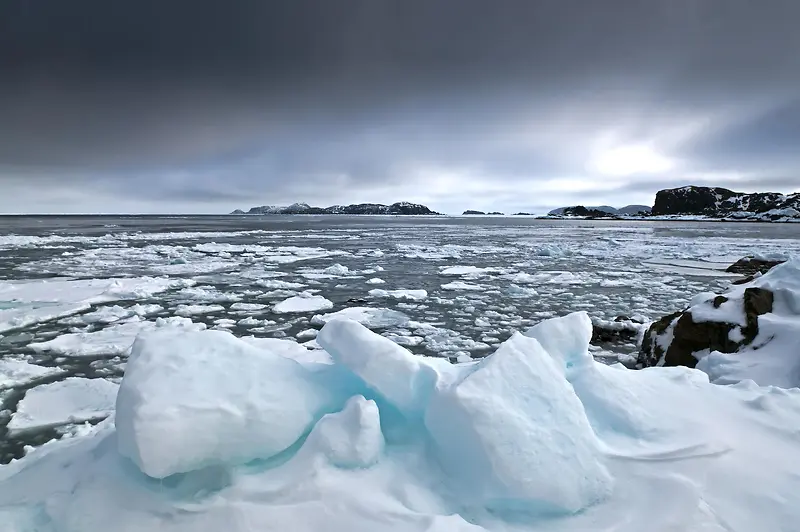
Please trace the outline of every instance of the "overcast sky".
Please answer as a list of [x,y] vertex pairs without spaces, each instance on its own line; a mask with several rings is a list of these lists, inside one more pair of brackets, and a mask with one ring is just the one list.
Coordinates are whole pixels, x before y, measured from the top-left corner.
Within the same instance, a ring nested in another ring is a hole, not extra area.
[[218,213],[258,205],[304,201],[320,207],[338,203],[416,201],[448,214],[468,209],[538,212],[562,205],[651,203],[657,189],[692,184],[722,186],[743,191],[799,191],[800,179],[800,3],[796,0],[216,0],[7,0],[0,14],[0,212],[171,212]]

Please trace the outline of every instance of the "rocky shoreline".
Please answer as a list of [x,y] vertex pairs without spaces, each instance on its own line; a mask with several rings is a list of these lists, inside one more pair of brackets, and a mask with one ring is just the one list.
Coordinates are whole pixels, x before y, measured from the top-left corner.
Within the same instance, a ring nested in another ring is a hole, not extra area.
[[726,271],[745,275],[722,294],[702,293],[695,296],[687,307],[649,323],[621,316],[613,322],[593,321],[592,345],[599,346],[636,342],[639,356],[626,362],[629,367],[640,369],[657,366],[684,366],[704,370],[713,382],[731,383],[750,378],[760,385],[800,386],[800,358],[797,354],[800,347],[800,259],[783,261],[746,257],[731,265]]

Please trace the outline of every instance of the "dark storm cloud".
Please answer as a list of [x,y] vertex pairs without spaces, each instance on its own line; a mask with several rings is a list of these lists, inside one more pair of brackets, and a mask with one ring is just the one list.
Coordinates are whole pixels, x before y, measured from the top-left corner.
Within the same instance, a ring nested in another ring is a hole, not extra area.
[[[718,178],[722,181],[767,178],[788,191],[800,166],[791,155],[800,137],[797,91],[800,86],[800,4],[790,0],[612,0],[603,2],[514,0],[495,2],[480,0],[210,1],[14,0],[4,3],[0,24],[0,176],[15,193],[0,199],[0,210],[43,204],[37,183],[60,183],[50,189],[92,208],[93,194],[103,193],[103,205],[135,201],[136,208],[165,210],[207,206],[303,200],[324,203],[412,198],[454,206],[475,197],[505,204],[525,194],[558,202],[582,195],[627,191],[633,200],[650,195],[663,183]],[[642,143],[675,163],[657,172],[632,169],[610,180],[597,172],[592,162],[614,146]]]

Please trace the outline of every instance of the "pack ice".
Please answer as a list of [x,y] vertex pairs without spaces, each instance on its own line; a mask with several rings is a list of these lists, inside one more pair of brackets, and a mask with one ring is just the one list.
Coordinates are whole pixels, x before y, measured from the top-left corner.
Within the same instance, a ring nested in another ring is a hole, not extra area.
[[444,359],[419,357],[343,315],[327,317],[317,339],[330,358],[305,358],[288,341],[239,339],[226,332],[169,327],[142,332],[135,342],[117,398],[115,415],[83,435],[45,445],[0,469],[0,530],[90,531],[389,531],[464,532],[701,530],[705,531],[796,530],[800,517],[800,450],[796,432],[800,422],[800,390],[757,385],[747,379],[731,385],[712,384],[700,369],[656,367],[638,371],[596,363],[587,352],[592,323],[584,312],[544,322],[511,338],[483,360],[453,366]]

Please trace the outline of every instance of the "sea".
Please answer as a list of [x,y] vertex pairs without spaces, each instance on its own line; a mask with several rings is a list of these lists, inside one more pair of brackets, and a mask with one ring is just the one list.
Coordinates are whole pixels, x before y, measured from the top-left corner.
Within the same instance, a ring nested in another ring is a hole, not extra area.
[[[174,216],[4,216],[0,223],[0,464],[21,456],[32,446],[79,433],[82,426],[100,421],[113,412],[113,398],[136,334],[157,327],[224,329],[234,335],[282,339],[301,344],[310,351],[320,349],[315,334],[333,316],[347,315],[419,355],[444,357],[456,363],[485,356],[516,331],[523,330],[544,319],[584,310],[599,325],[622,317],[644,323],[685,307],[698,293],[723,291],[737,276],[724,268],[748,254],[778,260],[800,252],[800,226],[789,224],[672,221],[544,220],[527,217],[278,216]],[[636,354],[635,338],[613,346],[594,346],[596,358],[611,363]]]

